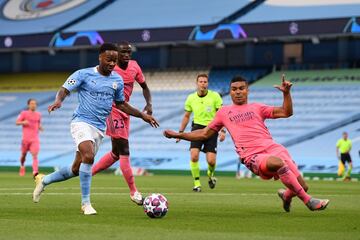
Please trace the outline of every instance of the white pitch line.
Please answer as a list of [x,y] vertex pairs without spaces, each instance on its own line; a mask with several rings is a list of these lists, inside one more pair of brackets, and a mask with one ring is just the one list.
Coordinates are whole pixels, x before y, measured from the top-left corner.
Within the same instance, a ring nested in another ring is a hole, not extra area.
[[[105,193],[91,193],[91,195],[108,196],[127,196],[130,194],[128,193],[109,193],[103,192]],[[205,196],[229,196],[240,195],[238,194],[234,194],[228,193],[230,194],[224,193],[203,193],[200,195]],[[80,195],[80,192],[67,193],[53,192],[51,193],[44,193],[41,195],[57,195],[55,196],[62,195]],[[8,192],[2,192],[1,194],[0,192],[0,196],[13,195],[32,195],[32,193],[27,192],[21,193],[17,192],[17,193],[12,192],[6,193]],[[163,193],[161,194],[168,195],[196,195],[193,193]],[[255,194],[258,195],[260,194]]]
[[[92,187],[91,189],[97,190],[95,189],[102,190],[126,190],[129,188],[127,187]],[[34,190],[34,187],[30,187],[28,188],[0,188],[0,191],[5,191],[20,190]],[[81,188],[79,187],[57,187],[52,189],[61,190],[78,190]],[[148,189],[150,190],[155,188],[146,187],[148,188],[140,188],[143,189]],[[171,188],[160,188],[163,189],[173,189]]]
[[[167,195],[184,196],[184,195],[189,196],[197,196],[195,197],[202,196],[274,196],[277,194],[273,193],[165,193],[167,192],[161,194]],[[111,193],[105,192],[103,193],[92,193],[92,195],[105,196],[128,196],[128,193]],[[348,195],[342,194],[316,194],[317,196],[334,197],[351,197],[359,194]],[[51,193],[44,193],[41,195],[53,195],[57,196],[66,195],[77,195],[81,194],[79,192],[69,193],[53,192],[49,192]],[[19,196],[24,195],[32,195],[32,193],[6,192],[1,192],[0,196],[13,195]]]

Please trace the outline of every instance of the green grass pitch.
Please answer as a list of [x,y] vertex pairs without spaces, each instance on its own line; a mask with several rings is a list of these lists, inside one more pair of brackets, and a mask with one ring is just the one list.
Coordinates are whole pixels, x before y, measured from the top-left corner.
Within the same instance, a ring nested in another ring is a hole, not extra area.
[[80,199],[79,180],[75,178],[66,182],[53,184],[47,188],[39,204],[34,204],[31,199],[34,183],[29,175],[20,179],[16,173],[1,172],[0,177],[0,239],[69,239],[99,239],[147,239],[167,239],[171,240],[182,239],[217,239],[277,239],[305,240],[336,239],[360,239],[360,182],[309,181],[310,193],[318,197],[331,199],[330,206],[323,212],[311,212],[296,198],[293,202],[292,210],[289,214],[282,211],[281,202],[276,193],[281,184],[277,181],[264,181],[257,179],[245,179],[237,180],[232,177],[218,177],[218,184],[214,190],[209,189],[203,176],[203,193],[193,193],[191,176],[153,176],[136,178],[139,189],[145,194],[156,192],[162,193],[169,199],[169,213],[162,219],[151,219],[144,214],[143,209],[130,201],[127,188],[121,176],[115,176],[111,174],[99,174],[93,178],[92,193],[92,202],[99,215],[93,216],[83,216],[80,212]]

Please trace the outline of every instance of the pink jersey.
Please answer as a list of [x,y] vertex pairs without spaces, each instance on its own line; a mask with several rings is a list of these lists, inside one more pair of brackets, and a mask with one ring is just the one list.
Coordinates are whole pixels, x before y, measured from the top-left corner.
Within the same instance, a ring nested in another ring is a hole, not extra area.
[[145,82],[145,78],[144,77],[141,69],[137,62],[133,60],[128,61],[128,66],[126,70],[121,69],[118,65],[114,69],[114,71],[118,73],[123,79],[124,83],[124,89],[125,101],[128,102],[132,93],[135,81],[139,83],[140,84]]
[[28,125],[23,125],[22,129],[23,135],[23,140],[28,141],[38,141],[39,139],[39,130],[41,122],[41,115],[39,112],[35,112],[28,110],[26,110],[21,112],[17,119],[17,120],[22,121],[28,121]]
[[[130,127],[130,119],[129,115],[123,112],[116,108],[115,103],[112,104],[112,110],[110,115],[106,121],[107,128],[106,129],[106,134],[114,138],[119,138],[128,139]],[[126,70],[121,69],[119,66],[116,66],[114,70],[123,78],[124,82],[124,91],[125,101],[128,102],[132,93],[135,81],[140,84],[146,82],[141,69],[137,62],[133,60],[129,60],[128,66]]]
[[229,132],[235,145],[237,153],[244,159],[256,153],[259,153],[263,151],[271,145],[276,144],[273,139],[264,122],[265,119],[269,118],[273,118],[273,111],[274,107],[256,103],[250,103],[252,104],[224,106],[218,110],[214,119],[208,126],[212,129],[218,132],[221,128],[225,126]]

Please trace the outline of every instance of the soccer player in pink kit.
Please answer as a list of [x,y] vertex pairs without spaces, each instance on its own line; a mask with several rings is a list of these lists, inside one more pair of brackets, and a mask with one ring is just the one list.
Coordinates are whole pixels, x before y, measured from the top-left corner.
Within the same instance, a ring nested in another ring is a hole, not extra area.
[[19,175],[24,177],[25,173],[25,168],[24,164],[26,159],[27,152],[31,152],[33,160],[32,166],[33,170],[33,176],[35,177],[38,173],[38,154],[40,146],[39,137],[39,131],[43,131],[41,124],[41,114],[36,111],[37,103],[35,99],[29,99],[27,102],[28,106],[28,110],[25,110],[21,112],[16,121],[16,125],[22,125],[22,141],[20,162],[20,166]]
[[[105,154],[92,168],[92,174],[94,175],[103,170],[113,165],[116,161],[120,160],[120,166],[121,170],[130,190],[130,197],[132,201],[139,205],[142,205],[143,199],[141,193],[137,190],[130,162],[129,141],[128,141],[130,126],[130,116],[113,106],[111,113],[107,119],[106,124],[107,126],[106,135],[110,136],[112,141],[112,151]],[[119,54],[118,63],[114,70],[116,72],[124,79],[124,89],[125,101],[128,102],[132,93],[135,81],[142,87],[144,96],[146,103],[144,110],[147,114],[152,114],[151,94],[144,77],[141,69],[137,62],[131,59],[132,48],[128,42],[121,42],[119,45]]]
[[283,93],[284,100],[282,107],[275,107],[257,103],[248,103],[248,83],[241,77],[235,77],[231,80],[230,93],[233,103],[232,105],[222,107],[216,114],[215,118],[206,128],[188,133],[179,133],[169,130],[164,131],[164,135],[169,138],[178,138],[190,141],[204,140],[207,139],[219,131],[222,127],[226,127],[231,135],[237,151],[243,162],[253,173],[259,176],[263,179],[279,179],[286,186],[286,190],[282,189],[278,190],[278,195],[282,199],[284,210],[290,212],[291,199],[295,196],[299,197],[310,210],[324,210],[330,201],[326,199],[317,199],[312,197],[306,193],[308,188],[297,167],[285,147],[277,143],[273,140],[269,131],[264,123],[265,119],[286,118],[290,117],[293,113],[291,96],[290,91],[292,84],[286,80],[283,74],[281,86],[274,86]]

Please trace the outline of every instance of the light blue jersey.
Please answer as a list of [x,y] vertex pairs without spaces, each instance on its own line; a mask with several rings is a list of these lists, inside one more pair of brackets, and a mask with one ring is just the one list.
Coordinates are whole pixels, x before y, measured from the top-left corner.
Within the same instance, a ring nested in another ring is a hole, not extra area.
[[113,72],[108,76],[104,76],[99,73],[96,67],[79,70],[70,75],[63,85],[63,87],[70,91],[77,90],[78,94],[79,105],[74,112],[72,120],[74,122],[85,122],[103,131],[105,130],[106,122],[105,123],[107,117],[111,111],[113,101],[121,102],[125,100],[123,92],[124,85],[122,77],[115,72]]

